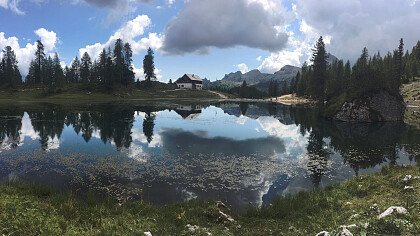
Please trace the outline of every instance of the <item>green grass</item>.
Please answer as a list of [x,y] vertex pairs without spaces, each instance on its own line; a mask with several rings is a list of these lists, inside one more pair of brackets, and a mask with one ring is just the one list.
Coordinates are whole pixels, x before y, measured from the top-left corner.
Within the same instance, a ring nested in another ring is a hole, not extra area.
[[[311,192],[306,192],[291,196],[279,198],[266,208],[253,208],[240,215],[232,214],[235,222],[228,222],[221,220],[219,210],[215,203],[195,201],[165,206],[154,206],[140,202],[131,202],[121,206],[109,199],[99,200],[88,194],[87,201],[81,201],[72,195],[55,192],[45,187],[20,183],[0,186],[0,233],[7,235],[142,235],[146,231],[150,231],[155,235],[204,235],[208,232],[214,235],[314,235],[322,230],[337,233],[341,225],[357,224],[358,228],[349,230],[355,235],[420,235],[420,179],[413,180],[409,183],[401,182],[405,175],[420,176],[420,167],[398,167],[386,168],[380,173],[374,175],[357,177],[342,184]],[[379,221],[377,216],[390,206],[402,206],[408,209],[408,215],[394,215]],[[197,225],[202,229],[193,233],[186,228],[186,224]],[[403,189],[405,185],[414,186],[414,192],[405,192]],[[379,211],[370,208],[376,203]],[[226,213],[231,214],[228,210],[222,209]]]
[[6,103],[11,101],[26,102],[30,101],[60,103],[75,103],[98,102],[123,101],[132,100],[185,100],[189,99],[193,100],[214,99],[221,99],[218,95],[208,91],[178,90],[161,90],[155,89],[145,90],[133,89],[129,90],[125,89],[116,89],[110,92],[104,91],[100,88],[95,89],[95,87],[91,93],[84,91],[81,85],[69,85],[64,87],[53,93],[48,93],[45,88],[21,88],[13,90],[0,90],[0,102]]

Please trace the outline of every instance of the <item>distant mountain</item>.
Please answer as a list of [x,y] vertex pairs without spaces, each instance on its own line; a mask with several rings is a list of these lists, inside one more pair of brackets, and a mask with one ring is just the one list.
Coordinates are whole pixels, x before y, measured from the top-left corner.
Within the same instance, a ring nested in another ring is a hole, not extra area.
[[287,65],[282,68],[278,71],[273,74],[263,73],[256,69],[243,74],[239,71],[234,73],[226,74],[222,80],[216,81],[208,84],[210,87],[215,86],[222,86],[226,88],[230,88],[240,86],[245,80],[248,85],[254,86],[260,90],[264,91],[268,90],[268,86],[271,81],[277,81],[281,86],[285,86],[282,84],[286,84],[286,86],[289,86],[293,78],[295,78],[297,74],[301,69],[301,68],[293,66]]
[[[288,89],[292,80],[296,77],[297,73],[301,71],[301,68],[289,65],[286,65],[278,71],[273,74],[263,73],[256,69],[243,74],[243,73],[239,71],[232,73],[226,74],[223,79],[213,82],[211,82],[208,80],[203,81],[204,87],[209,88],[215,87],[228,89],[240,86],[245,80],[248,85],[253,86],[262,91],[267,92],[270,81],[275,81],[279,83],[279,87],[281,88],[285,86],[285,84]],[[326,62],[330,64],[334,61],[339,59],[331,54],[327,52],[326,57]]]
[[327,53],[326,56],[326,60],[328,64],[330,64],[335,61],[336,61],[340,60],[335,56],[329,53]]

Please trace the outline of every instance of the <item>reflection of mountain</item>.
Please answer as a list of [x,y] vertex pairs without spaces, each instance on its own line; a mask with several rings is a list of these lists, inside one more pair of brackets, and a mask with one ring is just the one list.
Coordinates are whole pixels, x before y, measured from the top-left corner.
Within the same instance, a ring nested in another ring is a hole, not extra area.
[[183,105],[185,106],[177,106],[177,108],[175,110],[176,113],[180,115],[183,119],[189,119],[191,120],[196,118],[202,113],[201,108],[202,110],[202,106],[195,105],[191,105],[187,106]]
[[292,107],[280,104],[266,103],[242,103],[238,104],[230,103],[223,104],[217,105],[226,113],[238,117],[244,115],[252,119],[257,119],[262,116],[273,116],[277,119],[282,123],[286,125],[295,124],[292,114],[291,110],[297,109]]
[[191,154],[223,154],[227,156],[244,155],[248,156],[253,155],[263,156],[268,158],[275,153],[281,153],[285,151],[285,146],[281,139],[274,137],[240,140],[236,140],[220,137],[208,137],[207,132],[189,132],[178,129],[167,129],[160,133],[161,137],[162,137],[163,147],[171,153],[176,154],[188,153]]

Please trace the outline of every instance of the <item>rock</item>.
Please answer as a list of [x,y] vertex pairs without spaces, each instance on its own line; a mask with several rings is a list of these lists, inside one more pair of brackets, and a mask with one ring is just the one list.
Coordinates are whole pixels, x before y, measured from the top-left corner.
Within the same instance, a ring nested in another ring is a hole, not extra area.
[[407,209],[406,209],[403,207],[392,206],[390,207],[385,211],[378,216],[378,219],[381,219],[390,215],[394,213],[401,214],[406,214],[408,213]]
[[218,218],[223,221],[234,222],[235,220],[229,215],[219,210],[220,217]]
[[220,209],[228,209],[228,208],[223,202],[219,201],[217,201],[216,204],[217,208]]
[[341,231],[341,232],[338,233],[337,236],[353,236],[353,235],[347,228],[343,228]]
[[390,94],[386,91],[382,90],[382,91],[356,99],[352,101],[345,102],[338,113],[336,113],[333,117],[334,120],[349,122],[366,122],[389,121],[399,121],[403,120],[405,110],[406,106],[404,102],[399,98]]
[[339,226],[344,229],[344,228],[349,229],[357,228],[358,226],[355,224],[350,224],[352,225],[347,225]]
[[380,211],[380,210],[377,204],[376,203],[374,204],[369,208],[373,211],[379,213]]
[[350,220],[355,219],[360,217],[360,214],[352,214],[354,215],[350,216],[349,220],[350,218]]
[[318,236],[330,236],[330,233],[326,231],[322,231],[317,234],[315,235]]
[[188,231],[193,232],[197,231],[200,227],[196,225],[193,225],[187,224],[186,227],[188,230]]
[[414,191],[414,187],[412,186],[405,186],[404,189],[404,191],[409,192],[413,192]]
[[144,236],[152,236],[151,232],[144,232]]
[[404,182],[408,182],[412,180],[412,175],[406,175],[402,181]]

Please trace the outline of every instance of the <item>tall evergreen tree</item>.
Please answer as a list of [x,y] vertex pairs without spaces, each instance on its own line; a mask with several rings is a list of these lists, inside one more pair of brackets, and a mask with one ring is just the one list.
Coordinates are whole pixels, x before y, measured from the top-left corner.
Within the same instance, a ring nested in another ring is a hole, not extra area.
[[45,65],[45,57],[44,46],[40,40],[37,40],[36,44],[37,48],[35,54],[35,59],[36,65],[34,73],[34,82],[37,84],[43,84],[44,80],[43,75],[43,70],[42,66]]
[[18,65],[18,60],[17,62],[16,56],[14,52],[10,46],[6,46],[4,50],[3,51],[3,55],[2,59],[0,63],[0,86],[10,87],[14,88],[22,83],[22,77],[19,70]]
[[106,76],[107,58],[108,57],[105,49],[103,49],[99,56],[98,69],[98,71],[100,83],[105,84],[106,80]]
[[403,67],[404,45],[404,44],[403,40],[401,37],[398,48],[394,53],[394,77],[392,81],[390,83],[391,88],[391,92],[398,93],[399,93],[399,89],[402,81],[404,68]]
[[71,65],[71,83],[79,83],[80,81],[80,67],[81,63],[77,56],[76,56]]
[[123,83],[124,71],[125,66],[124,62],[123,47],[123,43],[121,39],[117,39],[115,43],[113,54],[114,65],[115,67],[114,69],[115,79],[117,83],[121,84]]
[[313,63],[313,76],[310,82],[310,93],[312,97],[318,101],[323,102],[324,100],[325,84],[325,80],[327,76],[327,69],[326,54],[325,45],[321,36],[317,42],[313,51],[313,55],[311,60]]
[[53,68],[54,78],[53,82],[54,86],[58,86],[58,87],[62,86],[65,81],[65,78],[63,70],[61,66],[61,63],[59,57],[57,53],[55,53],[53,60]]
[[82,83],[86,84],[90,82],[91,71],[92,63],[91,59],[88,53],[86,51],[81,58],[80,69],[80,79]]
[[133,71],[132,60],[133,53],[132,50],[131,46],[129,43],[125,43],[124,46],[123,55],[124,53],[124,74],[123,83],[126,87],[134,82],[135,74]]
[[152,49],[150,47],[147,52],[147,54],[144,58],[143,63],[143,69],[145,77],[145,81],[148,83],[152,82],[151,81],[156,79],[155,69],[154,60],[154,53]]

